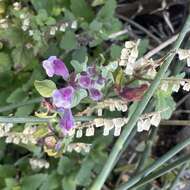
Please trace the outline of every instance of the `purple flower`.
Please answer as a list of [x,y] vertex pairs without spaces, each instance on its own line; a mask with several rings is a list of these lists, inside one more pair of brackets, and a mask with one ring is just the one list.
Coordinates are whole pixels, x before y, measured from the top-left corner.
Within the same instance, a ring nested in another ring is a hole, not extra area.
[[54,90],[52,97],[53,99],[53,104],[58,108],[66,108],[66,109],[71,107],[71,103],[74,93],[74,88],[71,86],[67,86],[67,87],[59,89],[60,90]]
[[94,66],[89,66],[87,69],[87,73],[91,76],[93,77],[94,76],[97,74],[96,67]]
[[93,88],[90,88],[89,91],[90,96],[92,100],[97,101],[98,101],[103,98],[101,97],[103,96],[101,92],[97,89]]
[[98,78],[96,82],[97,82],[97,84],[103,85],[105,83],[106,79],[107,78],[101,76],[101,75],[99,76],[98,77]]
[[80,86],[83,88],[87,89],[91,87],[92,83],[92,82],[91,78],[87,75],[82,75],[80,76],[78,81]]
[[68,79],[69,75],[69,72],[67,68],[63,62],[55,56],[50,56],[47,60],[43,61],[43,68],[44,68],[46,72],[49,77],[53,77],[53,75],[55,75],[62,76],[65,80]]
[[72,114],[71,109],[66,109],[64,110],[64,114],[63,116],[60,120],[60,126],[63,130],[64,134],[67,134],[69,130],[73,128],[74,126],[74,119]]

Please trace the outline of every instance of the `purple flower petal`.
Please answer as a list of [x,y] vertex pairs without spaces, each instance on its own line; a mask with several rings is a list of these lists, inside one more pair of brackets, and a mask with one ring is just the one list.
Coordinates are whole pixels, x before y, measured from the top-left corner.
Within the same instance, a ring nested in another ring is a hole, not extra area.
[[71,109],[65,109],[64,114],[60,121],[60,126],[63,130],[64,134],[67,134],[69,130],[73,128],[74,126],[74,119],[72,114]]
[[92,100],[96,101],[100,101],[98,100],[102,99],[103,95],[102,94],[99,90],[94,88],[90,88],[89,91],[90,96]]
[[58,108],[70,108],[71,106],[71,102],[74,94],[74,90],[72,86],[69,86],[58,90],[54,90],[52,97],[53,99],[53,104]]
[[47,60],[43,61],[43,67],[45,70],[48,76],[51,77],[54,75],[62,76],[65,80],[68,79],[69,75],[69,72],[67,68],[63,62],[55,56],[50,56]]
[[89,76],[85,75],[82,75],[80,76],[78,81],[80,86],[83,88],[87,89],[91,87],[92,82]]
[[96,67],[95,66],[91,66],[87,68],[87,73],[91,76],[95,76],[97,74]]
[[98,76],[98,78],[96,82],[101,85],[103,85],[105,83],[106,79],[107,78],[103,77],[101,76],[102,75]]
[[46,60],[42,62],[43,67],[45,70],[48,76],[51,77],[53,76],[55,72],[54,69],[53,61],[56,59],[56,56],[52,56],[50,57]]

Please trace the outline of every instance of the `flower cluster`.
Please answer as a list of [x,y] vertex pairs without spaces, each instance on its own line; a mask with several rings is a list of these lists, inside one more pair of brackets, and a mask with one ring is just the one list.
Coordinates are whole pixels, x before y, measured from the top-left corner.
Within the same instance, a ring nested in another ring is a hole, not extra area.
[[[80,138],[84,135],[88,137],[89,136],[93,136],[95,132],[95,128],[103,127],[103,135],[105,136],[109,135],[110,131],[114,129],[113,134],[115,136],[119,136],[124,125],[128,123],[128,118],[119,117],[117,118],[110,119],[104,118],[97,118],[91,121],[80,123],[82,122],[76,122],[76,127],[70,131],[69,135],[73,136],[76,135],[76,138]],[[144,130],[148,131],[152,125],[156,127],[158,127],[159,124],[161,120],[161,116],[160,112],[152,112],[154,113],[150,113],[142,115],[139,119],[137,123],[137,130],[138,132],[142,132]]]
[[122,49],[119,63],[120,66],[124,66],[125,68],[125,73],[128,75],[132,75],[135,67],[136,67],[136,60],[138,56],[138,47],[139,41],[136,43],[132,41],[128,41],[126,42],[125,43],[125,48]]
[[19,11],[22,7],[21,3],[20,2],[17,2],[13,3],[13,6],[14,10]]
[[78,84],[79,84],[81,88],[86,89],[88,90],[90,98],[95,101],[97,101],[101,100],[103,95],[102,94],[98,89],[99,85],[101,86],[102,85],[105,83],[105,78],[98,74],[96,70],[95,66],[91,66],[93,67],[88,67],[87,71],[86,72],[82,72],[78,78]]
[[90,151],[92,144],[82,143],[72,143],[67,146],[67,150],[68,152],[72,152],[73,150],[79,153],[80,152],[84,151],[84,152],[88,153]]
[[31,166],[31,167],[33,170],[38,169],[42,169],[43,168],[48,169],[50,165],[49,162],[45,161],[47,160],[35,158],[31,158],[30,160],[29,158],[29,162]]
[[0,19],[0,28],[5,29],[7,29],[9,25],[8,26],[8,22],[7,19]]
[[188,79],[182,79],[174,78],[176,79],[168,78],[172,80],[164,81],[162,82],[160,88],[162,89],[160,90],[166,91],[170,88],[172,87],[172,91],[174,92],[178,92],[180,88],[181,85],[183,87],[181,88],[185,91],[190,91],[190,80]]
[[186,58],[187,62],[187,66],[190,67],[190,50],[183,49],[179,49],[177,53],[178,53],[179,59],[180,60],[185,60]]
[[10,143],[19,144],[19,143],[26,144],[30,143],[32,144],[36,144],[37,142],[36,138],[33,135],[33,134],[36,130],[36,128],[34,127],[27,127],[22,131],[24,132],[17,132],[11,131],[11,130],[13,126],[13,124],[1,124],[0,127],[0,137],[5,137],[6,139],[6,143]]
[[54,90],[52,94],[53,104],[58,112],[61,116],[60,122],[60,126],[63,130],[64,134],[67,134],[74,126],[74,119],[71,111],[73,98],[74,100],[75,91],[79,89],[84,89],[88,91],[89,93],[90,98],[95,101],[99,101],[102,97],[103,96],[100,90],[99,89],[99,85],[103,85],[105,83],[105,79],[99,74],[94,66],[92,67],[88,67],[87,70],[77,75],[74,73],[70,74],[66,66],[63,61],[62,61],[55,56],[50,56],[47,60],[43,61],[43,68],[45,69],[46,73],[49,77],[53,77],[54,75],[61,76],[67,83],[68,84],[64,87],[59,89]]
[[115,110],[119,111],[126,112],[128,108],[127,102],[119,99],[107,99],[102,102],[99,102],[97,105],[98,109],[110,108],[108,109],[111,111],[115,111]]
[[151,125],[156,126],[154,127],[158,127],[159,124],[161,120],[161,116],[159,112],[155,112],[155,113],[145,115],[145,116],[140,118],[137,123],[137,130],[138,132],[142,132],[143,130],[148,131],[150,129]]

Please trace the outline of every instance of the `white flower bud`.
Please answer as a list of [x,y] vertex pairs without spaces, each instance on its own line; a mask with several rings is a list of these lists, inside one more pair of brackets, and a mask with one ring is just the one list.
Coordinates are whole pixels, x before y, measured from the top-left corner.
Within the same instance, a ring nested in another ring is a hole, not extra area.
[[104,119],[102,118],[98,118],[94,119],[94,122],[96,127],[100,127],[104,125]]
[[12,143],[13,139],[11,136],[8,136],[5,141],[7,143]]
[[54,36],[56,33],[56,31],[59,29],[55,26],[54,26],[52,27],[51,27],[50,31],[50,35]]
[[125,122],[123,118],[116,118],[112,120],[114,124],[115,127],[120,127],[124,126]]
[[115,136],[119,136],[121,132],[121,126],[115,126],[114,135]]
[[167,82],[163,82],[165,83],[162,83],[161,88],[162,89],[160,90],[167,91],[169,86]]
[[180,88],[180,84],[176,84],[178,83],[174,84],[173,83],[172,91],[177,92],[178,92]]
[[13,140],[14,145],[15,144],[19,144],[20,142],[20,138],[18,137],[14,137]]
[[83,134],[83,133],[82,129],[78,129],[76,134],[76,138],[81,138]]
[[94,128],[95,127],[88,127],[86,130],[86,136],[93,136],[95,131]]
[[72,30],[73,29],[77,29],[77,24],[78,26],[77,21],[73,21],[71,25]]
[[188,91],[190,91],[190,83],[185,83],[184,87],[183,85],[183,90]]
[[102,116],[102,109],[100,107],[98,110],[98,116]]
[[150,123],[156,127],[158,127],[159,124],[161,120],[161,116],[159,112],[157,113],[155,113],[152,117],[150,121]]

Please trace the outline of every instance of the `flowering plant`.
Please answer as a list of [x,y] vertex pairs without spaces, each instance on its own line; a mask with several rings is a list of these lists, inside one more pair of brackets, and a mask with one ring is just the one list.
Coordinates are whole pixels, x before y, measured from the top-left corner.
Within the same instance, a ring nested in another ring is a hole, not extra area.
[[[57,0],[26,0],[14,1],[0,0],[0,114],[0,189],[7,190],[11,189],[18,190],[52,190],[63,189],[67,190],[86,189],[94,190],[107,189],[135,189],[140,188],[148,183],[144,188],[155,188],[160,189],[167,188],[173,181],[177,172],[176,167],[189,161],[189,154],[183,157],[176,156],[176,161],[166,162],[190,143],[189,139],[183,141],[180,136],[180,143],[172,136],[173,132],[180,131],[175,125],[190,125],[187,120],[189,111],[184,109],[190,104],[183,104],[187,99],[190,88],[190,81],[188,77],[190,62],[190,52],[189,48],[179,49],[182,40],[189,29],[189,20],[182,33],[178,36],[173,36],[168,41],[169,35],[174,33],[179,24],[177,20],[183,16],[179,15],[176,20],[170,14],[170,6],[163,2],[159,12],[163,14],[161,19],[167,26],[160,25],[156,28],[150,24],[150,31],[139,27],[138,18],[143,13],[146,5],[141,7],[135,2],[108,0],[94,0],[90,1],[80,0],[71,0],[67,1]],[[128,7],[132,4],[139,6],[131,19],[126,16]],[[150,18],[156,18],[158,13],[157,9],[150,12]],[[167,152],[168,142],[178,145]],[[176,40],[174,48],[166,53],[167,47]],[[158,179],[154,179],[172,170],[176,171]],[[164,155],[160,157],[160,147],[163,147]],[[162,138],[169,134],[169,138]],[[119,157],[124,151],[124,156]],[[169,68],[172,59],[174,61]],[[109,174],[109,180],[105,182]],[[163,163],[166,167],[162,168]],[[118,160],[118,164],[114,167]]]

